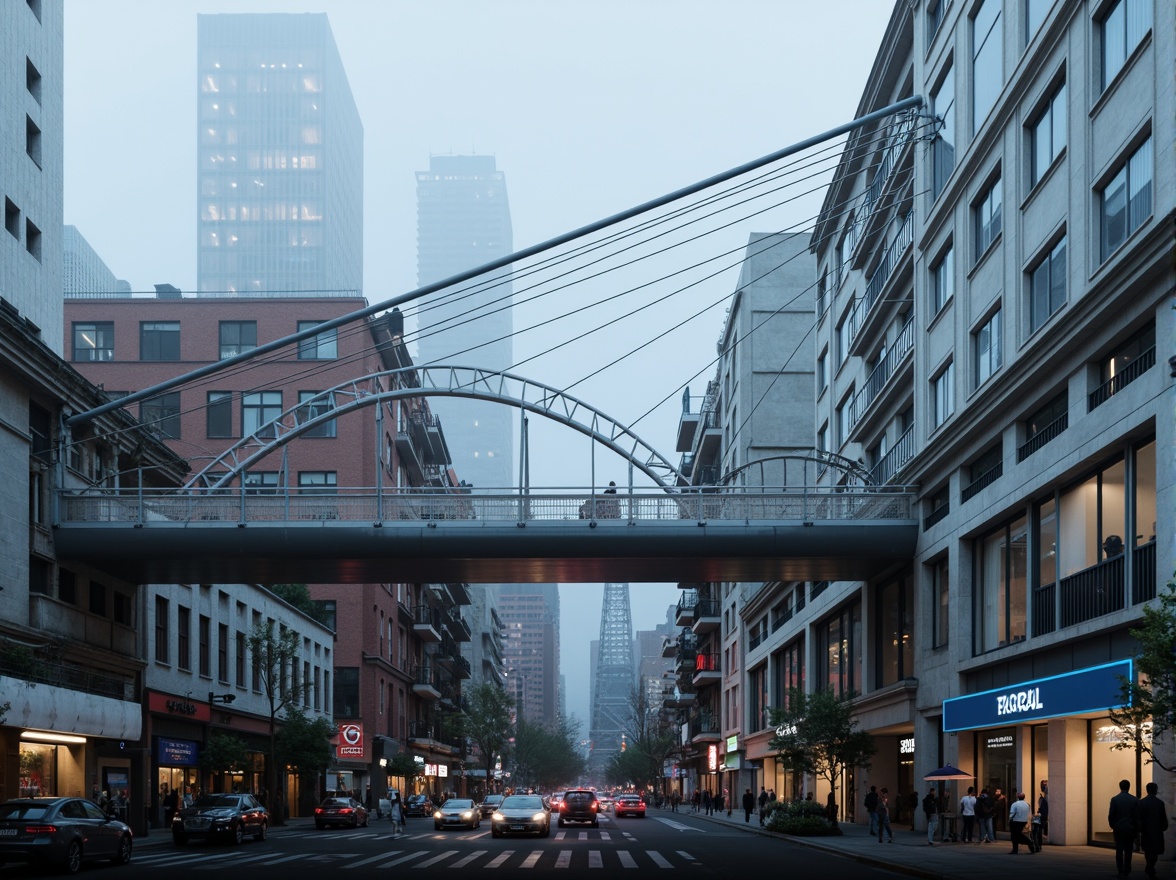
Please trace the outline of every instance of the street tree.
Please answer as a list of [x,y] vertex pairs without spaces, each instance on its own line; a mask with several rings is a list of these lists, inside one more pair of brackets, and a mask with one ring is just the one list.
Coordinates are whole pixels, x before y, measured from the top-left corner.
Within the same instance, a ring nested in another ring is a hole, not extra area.
[[464,710],[461,714],[459,726],[463,735],[477,747],[486,774],[487,788],[489,792],[495,761],[499,756],[506,760],[514,725],[514,699],[497,685],[485,681],[463,695]]
[[219,773],[227,770],[233,772],[244,769],[249,764],[249,754],[247,744],[239,737],[232,734],[215,731],[210,734],[199,755],[199,767],[206,773]]
[[562,716],[554,725],[535,724],[520,718],[516,724],[511,763],[513,778],[520,785],[542,790],[552,790],[580,776],[586,768],[586,762],[577,745],[579,737],[579,724]]
[[268,588],[274,594],[319,623],[327,624],[329,619],[323,605],[311,598],[307,584],[301,583],[286,583],[284,584],[276,584]]
[[633,784],[650,791],[656,791],[663,775],[665,763],[676,747],[674,731],[659,702],[654,700],[647,688],[639,685],[630,688],[628,703],[629,715],[625,730],[623,748],[614,754],[605,770],[609,781],[619,785]]
[[273,621],[257,623],[249,634],[248,641],[255,678],[260,684],[268,708],[269,750],[267,765],[267,788],[271,795],[271,816],[275,824],[284,824],[284,795],[278,779],[277,737],[279,725],[293,710],[297,710],[309,683],[298,679],[299,641],[298,633],[283,626],[276,628]]
[[839,696],[830,688],[809,694],[798,688],[789,688],[784,707],[774,707],[769,710],[769,722],[776,730],[769,742],[769,749],[776,753],[778,762],[793,773],[820,776],[835,790],[845,769],[851,767],[869,768],[876,749],[872,734],[858,728],[854,718],[853,703],[856,693],[848,692]]
[[1153,763],[1168,772],[1176,772],[1176,762],[1172,757],[1172,745],[1168,736],[1176,722],[1176,579],[1169,581],[1154,604],[1147,604],[1142,607],[1143,620],[1142,625],[1129,631],[1139,644],[1134,656],[1134,680],[1120,676],[1122,707],[1110,710],[1109,717],[1123,733],[1112,748],[1136,750],[1147,763]]
[[309,799],[307,806],[312,806],[317,794],[314,783],[327,769],[333,758],[334,752],[331,740],[336,731],[330,721],[321,716],[311,719],[301,707],[289,707],[283,725],[277,735],[276,756],[281,765],[295,768],[301,780],[300,790],[304,793],[303,797]]

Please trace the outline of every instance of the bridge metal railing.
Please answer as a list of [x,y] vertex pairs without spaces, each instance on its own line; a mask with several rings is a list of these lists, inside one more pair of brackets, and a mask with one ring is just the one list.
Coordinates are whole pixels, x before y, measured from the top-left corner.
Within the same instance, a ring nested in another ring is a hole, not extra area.
[[276,488],[265,495],[254,489],[218,489],[154,490],[150,489],[94,490],[82,494],[60,493],[57,516],[59,525],[104,523],[149,526],[153,524],[274,523],[354,522],[383,523],[432,521],[529,522],[572,520],[657,521],[661,520],[732,521],[775,521],[908,520],[915,517],[915,491],[910,487],[892,485],[859,487],[684,487],[671,492],[655,487],[605,494],[588,489],[557,488],[521,494],[517,491],[464,493],[340,487],[330,494]]

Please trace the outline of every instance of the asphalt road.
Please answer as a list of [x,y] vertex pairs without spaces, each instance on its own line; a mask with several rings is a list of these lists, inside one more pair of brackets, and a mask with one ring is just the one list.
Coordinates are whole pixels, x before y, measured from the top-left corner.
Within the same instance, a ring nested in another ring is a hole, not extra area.
[[[354,880],[379,877],[384,880],[403,871],[444,873],[445,877],[488,876],[518,877],[521,872],[556,872],[560,878],[645,877],[651,875],[697,878],[745,878],[775,876],[835,878],[846,877],[898,877],[872,867],[868,868],[843,857],[798,846],[780,839],[755,835],[682,814],[653,811],[646,818],[602,816],[598,829],[585,826],[552,827],[549,838],[524,837],[492,838],[488,821],[476,830],[435,831],[429,819],[410,819],[406,833],[395,840],[387,823],[374,820],[368,829],[314,829],[312,825],[299,824],[273,829],[265,842],[247,841],[240,846],[194,842],[180,850],[161,832],[139,841],[130,865],[120,868],[84,867],[81,876],[151,880],[162,877],[219,875],[254,880],[334,877],[341,871]],[[22,864],[0,868],[0,880],[16,880],[39,875]]]

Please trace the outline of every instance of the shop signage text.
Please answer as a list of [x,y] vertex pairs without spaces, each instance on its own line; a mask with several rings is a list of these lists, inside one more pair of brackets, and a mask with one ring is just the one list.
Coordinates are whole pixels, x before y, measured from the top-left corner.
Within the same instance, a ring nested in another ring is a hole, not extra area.
[[943,702],[943,729],[948,732],[983,728],[1107,710],[1122,706],[1121,679],[1134,680],[1133,661],[1128,659],[1045,678],[949,699]]
[[340,723],[338,727],[338,743],[336,747],[336,754],[338,758],[363,758],[365,754],[363,738],[363,727],[361,723]]
[[196,766],[199,762],[199,743],[192,741],[161,738],[157,739],[157,763],[162,766]]
[[901,738],[899,744],[899,754],[914,754],[915,750],[915,740],[913,737]]
[[718,748],[717,744],[708,744],[707,749],[707,763],[708,771],[715,772],[718,770],[719,763],[718,758]]

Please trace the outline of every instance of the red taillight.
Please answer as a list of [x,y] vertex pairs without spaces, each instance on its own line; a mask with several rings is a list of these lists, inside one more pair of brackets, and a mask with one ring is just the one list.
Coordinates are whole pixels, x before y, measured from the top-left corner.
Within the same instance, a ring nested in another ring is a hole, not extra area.
[[316,807],[314,811],[316,815],[321,814],[324,810],[320,807]]
[[643,801],[638,803],[637,807],[639,808],[637,809],[645,810],[646,806],[644,802]]
[[598,807],[599,806],[597,802],[593,802],[591,806],[592,811],[597,811]]
[[26,834],[30,834],[34,835],[41,834],[55,834],[58,830],[56,826],[52,825],[27,825],[24,830]]
[[339,811],[344,814],[349,814],[353,811],[352,808],[344,808]]

